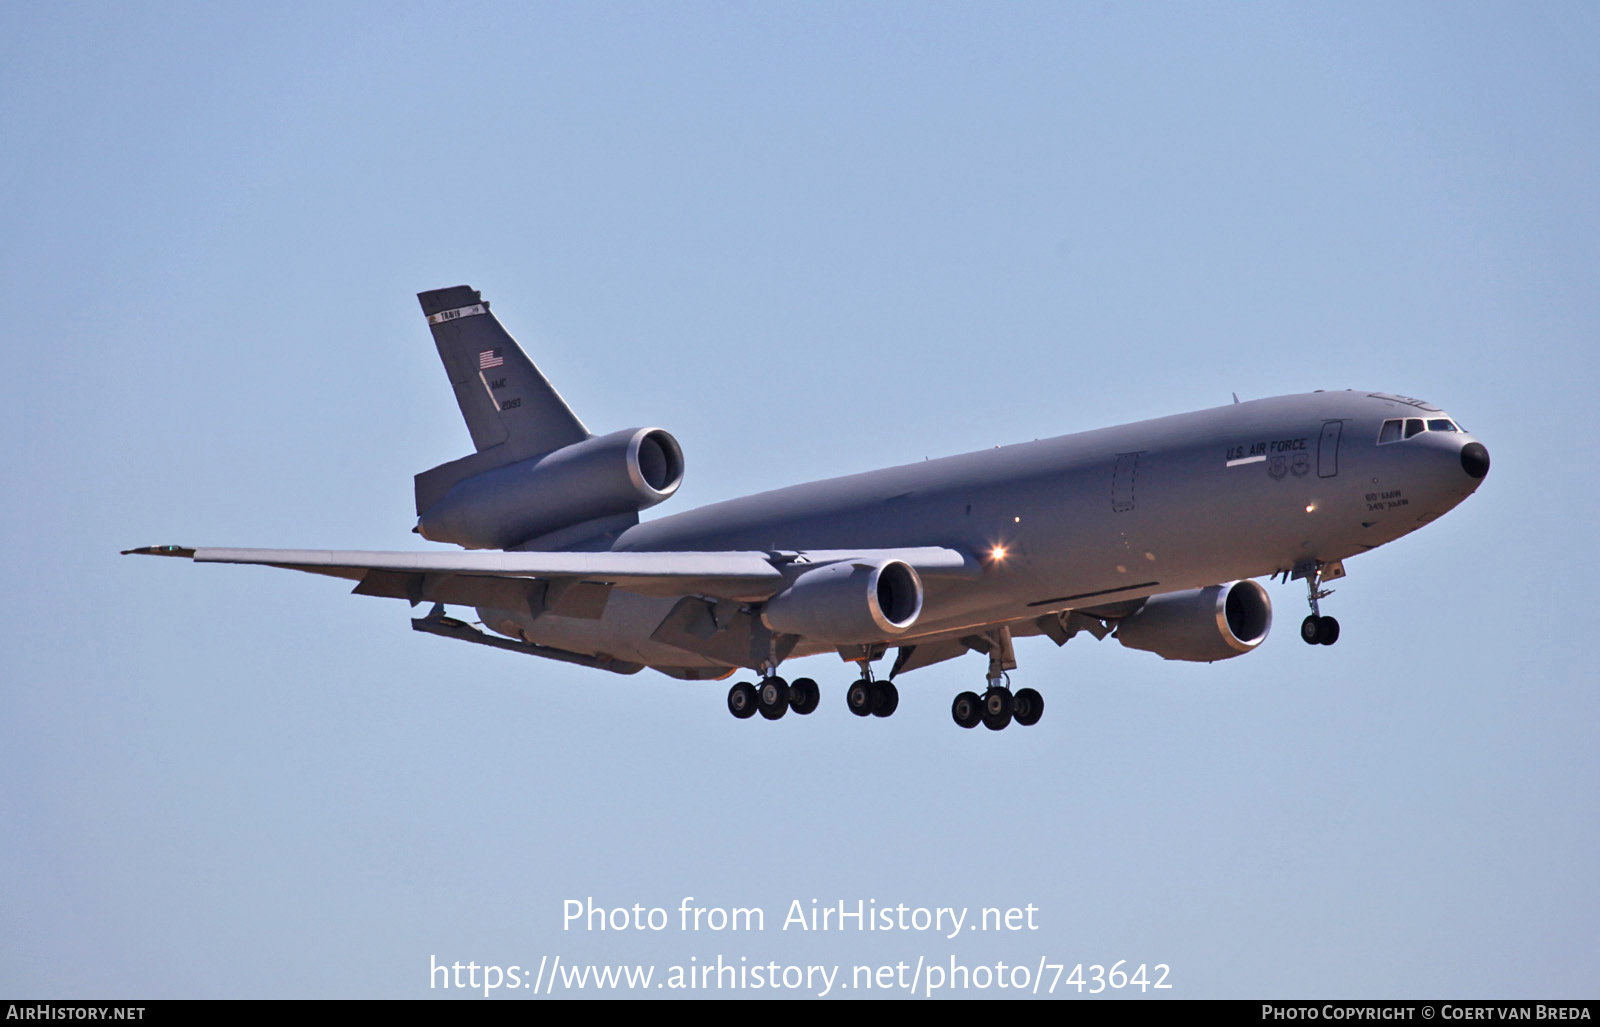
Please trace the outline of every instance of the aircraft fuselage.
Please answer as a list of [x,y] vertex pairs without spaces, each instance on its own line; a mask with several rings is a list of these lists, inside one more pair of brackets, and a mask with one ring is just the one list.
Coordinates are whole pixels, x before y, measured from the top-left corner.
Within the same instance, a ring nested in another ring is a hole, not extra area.
[[[1341,561],[1403,536],[1453,508],[1481,483],[1464,467],[1462,450],[1476,440],[1462,430],[1428,431],[1379,445],[1385,420],[1449,418],[1422,401],[1376,393],[1343,391],[1276,397],[804,484],[735,499],[642,523],[622,533],[612,548],[631,551],[810,550],[942,546],[976,554],[985,565],[979,582],[929,583],[922,616],[901,643],[959,633],[972,626],[1014,621],[1022,628],[1046,613],[1106,607],[1147,596]],[[502,631],[509,619],[528,641],[586,652],[601,652],[653,665],[700,665],[690,654],[648,640],[672,601],[615,592],[596,621],[482,610],[485,623]],[[802,642],[794,656],[830,650]]]

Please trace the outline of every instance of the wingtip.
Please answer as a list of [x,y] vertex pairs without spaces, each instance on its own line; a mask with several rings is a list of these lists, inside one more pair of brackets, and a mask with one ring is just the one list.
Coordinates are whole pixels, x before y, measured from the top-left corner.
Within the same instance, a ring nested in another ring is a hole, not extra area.
[[195,556],[195,549],[174,545],[162,545],[141,547],[122,551],[120,555],[151,555],[190,558]]

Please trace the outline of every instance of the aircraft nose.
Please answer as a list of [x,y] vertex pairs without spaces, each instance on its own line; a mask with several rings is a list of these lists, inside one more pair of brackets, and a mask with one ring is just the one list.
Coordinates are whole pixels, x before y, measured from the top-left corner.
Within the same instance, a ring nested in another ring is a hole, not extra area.
[[1471,442],[1464,446],[1460,453],[1460,460],[1465,473],[1474,479],[1483,479],[1488,472],[1490,465],[1490,458],[1486,447],[1478,442]]

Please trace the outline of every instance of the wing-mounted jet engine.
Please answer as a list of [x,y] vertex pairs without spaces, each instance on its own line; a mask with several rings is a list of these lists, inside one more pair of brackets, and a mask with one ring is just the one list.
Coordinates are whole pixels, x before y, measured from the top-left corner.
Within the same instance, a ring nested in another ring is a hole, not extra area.
[[1251,579],[1157,595],[1145,599],[1138,609],[1119,620],[1115,638],[1126,647],[1152,652],[1168,660],[1208,662],[1232,658],[1256,649],[1270,632],[1272,614],[1270,598],[1264,587]]
[[901,634],[915,624],[923,605],[923,585],[916,571],[906,562],[896,559],[873,561],[842,561],[802,572],[787,589],[772,597],[765,606],[763,618],[772,631],[816,639],[834,645],[862,644]]

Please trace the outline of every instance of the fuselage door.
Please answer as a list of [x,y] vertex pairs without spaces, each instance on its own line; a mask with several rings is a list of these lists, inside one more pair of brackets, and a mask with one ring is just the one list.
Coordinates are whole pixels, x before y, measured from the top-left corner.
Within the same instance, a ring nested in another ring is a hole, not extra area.
[[1112,490],[1112,508],[1114,512],[1125,513],[1135,509],[1136,482],[1140,452],[1118,454],[1114,471]]
[[1324,421],[1319,444],[1318,459],[1318,469],[1319,477],[1324,478],[1335,477],[1338,472],[1338,452],[1342,431],[1342,421]]

